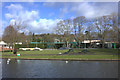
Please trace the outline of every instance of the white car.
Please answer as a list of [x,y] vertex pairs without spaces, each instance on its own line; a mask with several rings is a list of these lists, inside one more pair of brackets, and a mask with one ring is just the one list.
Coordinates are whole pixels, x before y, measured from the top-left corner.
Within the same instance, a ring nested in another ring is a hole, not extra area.
[[26,48],[20,48],[18,49],[26,51],[28,49]]
[[37,50],[41,51],[44,50],[37,47],[33,48],[18,48],[25,51],[29,50],[30,51]]
[[37,47],[35,47],[34,50],[38,50],[41,51],[44,50]]

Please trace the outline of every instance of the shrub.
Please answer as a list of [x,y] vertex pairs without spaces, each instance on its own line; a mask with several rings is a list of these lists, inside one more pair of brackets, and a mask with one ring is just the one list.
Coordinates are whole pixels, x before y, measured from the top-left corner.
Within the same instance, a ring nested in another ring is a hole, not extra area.
[[[27,44],[29,45],[25,44],[21,44],[23,45],[17,44],[15,46],[16,49],[23,48],[27,48],[27,47],[31,48],[35,48],[36,46],[36,44]],[[45,45],[43,44],[37,44],[37,47],[40,48],[44,49],[45,47]]]

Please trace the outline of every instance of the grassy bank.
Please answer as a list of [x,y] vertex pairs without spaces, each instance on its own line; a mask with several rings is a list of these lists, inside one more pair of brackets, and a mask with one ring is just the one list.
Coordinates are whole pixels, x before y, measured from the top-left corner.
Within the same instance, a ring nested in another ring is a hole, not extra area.
[[33,59],[118,59],[118,56],[114,55],[58,55],[52,56],[54,55],[50,56],[20,56],[20,57],[13,55],[15,56],[2,56],[2,58],[18,58],[23,59],[21,58],[26,59],[24,58]]
[[[69,51],[67,50],[44,50],[42,51],[19,51],[16,53],[23,54],[59,54],[60,52],[63,53]],[[3,52],[2,54],[4,55],[13,54],[13,52]]]
[[[1,57],[4,58],[13,58],[28,59],[68,59],[73,60],[71,59],[78,60],[82,60],[86,59],[87,61],[87,59],[92,60],[97,60],[102,59],[100,60],[111,59],[109,60],[115,59],[119,59],[120,56],[116,55],[118,54],[118,50],[116,49],[88,49],[88,52],[84,53],[82,53],[82,50],[84,49],[75,49],[69,53],[65,55],[59,55],[59,53],[63,53],[62,54],[68,51],[69,50],[51,50],[35,51],[20,51],[16,52],[21,54],[21,56],[17,56],[15,55],[11,52],[3,52]],[[76,54],[79,53],[81,54]]]
[[[94,55],[118,55],[118,53],[119,49],[104,49],[100,48],[102,49],[86,49],[88,52],[87,53]],[[81,52],[83,52],[81,51],[85,49],[73,49],[74,50],[69,53],[76,53]]]

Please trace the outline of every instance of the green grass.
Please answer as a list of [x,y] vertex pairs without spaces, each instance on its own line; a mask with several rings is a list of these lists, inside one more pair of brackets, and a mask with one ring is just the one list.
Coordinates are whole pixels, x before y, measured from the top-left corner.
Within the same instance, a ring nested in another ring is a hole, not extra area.
[[[100,48],[102,49],[87,49],[88,51],[88,53],[96,55],[113,55],[113,54],[117,55],[118,53],[118,49],[104,49]],[[72,53],[76,53],[81,52],[83,52],[81,51],[85,49],[74,49],[73,52],[69,52]]]
[[118,59],[118,56],[116,55],[61,55],[47,56],[19,56],[21,57],[17,56],[13,55],[15,56],[8,56],[10,57],[6,56],[1,56],[4,58],[19,58],[23,59],[21,58],[35,59]]
[[12,52],[3,52],[2,54],[2,58],[21,58],[22,60],[22,58],[26,59],[24,58],[29,59],[118,59],[120,56],[119,54],[119,56],[117,55],[113,55],[118,53],[118,50],[116,49],[88,49],[89,52],[87,53],[89,54],[85,53],[85,56],[84,53],[82,53],[83,55],[74,55],[74,53],[80,52],[84,49],[74,49],[74,51],[70,53],[73,53],[73,55],[28,55],[31,54],[59,54],[60,52],[63,53],[69,51],[67,50],[50,50],[36,51],[19,51],[16,53],[25,54],[29,54],[27,55],[21,55],[20,57],[15,55],[14,56]]
[[[67,50],[44,50],[42,51],[19,51],[16,53],[23,54],[59,54],[60,52],[63,53],[69,51]],[[13,54],[13,52],[3,52],[2,54],[4,55],[5,54]]]
[[107,54],[105,55],[110,54],[112,55],[113,54],[118,54],[118,49],[87,49],[92,53],[93,52],[95,54],[105,54],[103,55]]

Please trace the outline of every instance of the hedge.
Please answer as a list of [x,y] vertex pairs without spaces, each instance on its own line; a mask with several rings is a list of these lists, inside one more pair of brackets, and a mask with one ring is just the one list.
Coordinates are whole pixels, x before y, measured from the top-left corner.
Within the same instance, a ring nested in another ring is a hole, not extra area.
[[29,48],[27,47],[31,48],[35,48],[37,46],[39,48],[40,48],[44,49],[45,47],[45,45],[43,44],[36,44],[38,45],[34,44],[27,44],[29,45],[25,44],[21,44],[23,45],[17,44],[15,46],[16,49],[23,48]]

